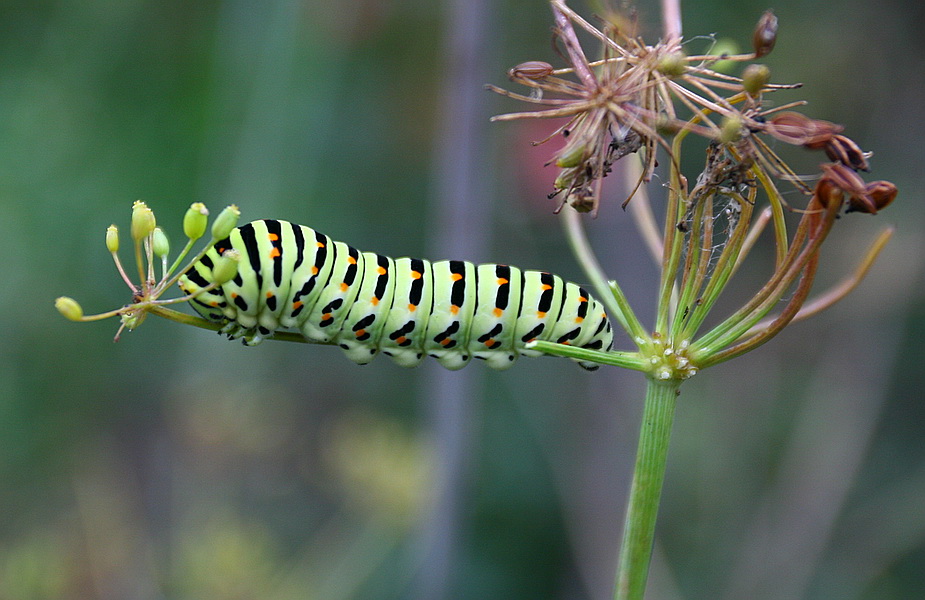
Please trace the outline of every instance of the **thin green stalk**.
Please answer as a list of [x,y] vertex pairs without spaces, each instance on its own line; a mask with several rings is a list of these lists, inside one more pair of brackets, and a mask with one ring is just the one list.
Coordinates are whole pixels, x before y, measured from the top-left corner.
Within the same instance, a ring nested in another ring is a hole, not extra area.
[[614,595],[615,600],[642,600],[645,590],[655,531],[656,520],[667,460],[668,450],[676,403],[681,381],[677,380],[661,381],[649,378],[647,385],[647,390],[633,478],[625,521]]

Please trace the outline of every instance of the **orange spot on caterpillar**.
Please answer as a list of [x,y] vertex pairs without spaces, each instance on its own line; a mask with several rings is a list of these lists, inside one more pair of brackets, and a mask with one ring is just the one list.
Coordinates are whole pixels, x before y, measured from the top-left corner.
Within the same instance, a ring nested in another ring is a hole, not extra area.
[[357,262],[355,258],[351,256],[348,256],[348,263],[351,264],[356,264]]
[[385,275],[387,272],[387,270],[381,266],[377,268],[377,274],[381,276],[381,275]]
[[545,284],[541,286],[541,290],[543,291],[547,291],[553,288],[551,287],[553,286],[546,284]]
[[231,295],[232,299],[234,299],[238,297],[238,294],[236,292],[232,292]]
[[450,307],[450,311],[452,315],[456,315],[458,312],[460,307],[455,305],[453,305]]
[[277,234],[273,233],[269,233],[268,235],[268,239],[271,241],[277,241],[279,240],[279,236]]
[[314,266],[313,266],[311,270],[312,275],[317,275],[319,271],[318,267]]
[[379,298],[375,297],[373,297],[370,301],[370,302],[373,306],[377,306],[379,303]]
[[576,323],[582,323],[584,319],[585,318],[580,317],[576,317],[575,320]]
[[411,278],[414,279],[419,279],[422,277],[422,273],[417,271],[412,271],[411,274]]
[[537,318],[542,319],[544,319],[545,318],[547,313],[542,311],[537,311]]
[[452,342],[453,341],[449,338],[445,338],[439,343],[443,346],[446,346]]
[[451,276],[451,280],[455,282],[460,280],[463,279],[463,275],[458,273],[453,273]]
[[509,281],[508,279],[500,278],[498,279],[497,280],[497,284],[500,285],[504,285],[509,283]]
[[349,286],[348,284],[344,282],[345,283],[341,283],[340,288],[342,292],[346,292],[349,288]]
[[210,304],[210,306],[214,307],[218,307],[218,304],[220,304],[216,301],[212,301]]
[[355,334],[357,338],[359,338],[366,334],[366,333],[365,329],[361,329],[357,331],[356,330]]
[[281,254],[280,249],[276,247],[272,248],[269,254],[270,259],[271,258],[277,258],[282,255]]
[[408,339],[404,336],[399,336],[395,341],[396,343],[400,345],[404,343]]
[[316,245],[317,247],[321,248],[325,247],[325,244],[322,242],[317,242]]
[[492,310],[495,317],[500,317],[502,316],[504,311],[503,310],[499,308],[496,308]]
[[582,296],[579,297],[579,302],[584,303],[588,301],[588,300],[586,297]]
[[496,342],[493,337],[484,342],[484,345],[489,348],[495,347],[496,343]]
[[408,311],[411,312],[415,312],[417,307],[417,305],[412,304],[408,304]]
[[297,309],[303,306],[303,302],[301,301],[294,301],[292,305],[293,310]]
[[268,299],[274,297],[274,293],[272,291],[268,291],[267,293],[266,291],[266,296]]

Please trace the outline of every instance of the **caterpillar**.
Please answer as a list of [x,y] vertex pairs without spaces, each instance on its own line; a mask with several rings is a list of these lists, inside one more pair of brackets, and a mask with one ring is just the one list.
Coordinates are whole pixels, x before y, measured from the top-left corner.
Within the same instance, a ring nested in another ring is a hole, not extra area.
[[[232,248],[242,253],[236,277],[218,288],[198,294],[190,303],[207,320],[225,324],[221,332],[254,346],[280,328],[295,328],[309,341],[338,344],[353,362],[367,364],[381,351],[401,366],[410,367],[418,365],[426,354],[435,358],[445,367],[452,370],[463,368],[472,358],[481,359],[494,369],[507,369],[520,355],[537,356],[542,353],[524,347],[531,340],[547,340],[592,349],[610,349],[614,332],[601,305],[582,288],[547,272],[524,270],[501,264],[476,264],[457,260],[430,261],[412,258],[392,258],[375,253],[359,251],[310,228],[280,220],[258,220],[234,229],[228,238],[218,242],[180,278],[179,285],[186,294],[195,294],[212,281],[212,268],[220,254]],[[597,364],[575,360],[585,369],[596,370]]]

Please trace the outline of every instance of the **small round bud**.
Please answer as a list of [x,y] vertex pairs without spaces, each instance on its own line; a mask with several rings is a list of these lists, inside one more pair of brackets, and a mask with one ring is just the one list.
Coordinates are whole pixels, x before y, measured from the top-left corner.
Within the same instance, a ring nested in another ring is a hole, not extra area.
[[153,233],[153,240],[152,249],[155,255],[162,258],[169,254],[169,242],[167,236],[160,227],[156,227]]
[[742,77],[744,90],[751,96],[754,97],[761,93],[764,87],[768,82],[770,78],[770,70],[766,65],[756,64],[751,64],[744,69]]
[[753,45],[756,58],[760,58],[770,53],[773,49],[776,42],[778,27],[778,19],[771,10],[767,10],[760,18],[755,28],[753,35]]
[[131,225],[131,233],[133,240],[140,241],[152,233],[156,226],[156,220],[153,212],[143,201],[136,201],[133,206],[133,211]]
[[107,248],[110,253],[117,253],[119,248],[119,241],[118,228],[114,223],[106,229],[105,243]]
[[740,52],[738,44],[733,40],[729,38],[720,38],[713,46],[710,50],[710,54],[714,57],[715,61],[709,66],[712,70],[722,73],[731,73],[739,63],[725,58],[727,56],[737,54]]
[[83,313],[82,307],[72,298],[63,296],[56,299],[55,306],[61,315],[70,320],[75,321],[82,321]]
[[225,251],[222,255],[216,262],[213,272],[213,281],[220,285],[226,283],[232,279],[237,275],[238,267],[241,257],[240,252],[234,249]]
[[200,238],[205,232],[208,222],[209,211],[203,203],[196,202],[192,204],[185,214],[183,222],[184,233],[189,239],[194,241]]
[[554,70],[551,64],[541,61],[528,61],[517,65],[508,71],[509,78],[513,80],[521,79],[536,80],[542,79],[553,73]]
[[740,139],[743,129],[743,123],[741,118],[736,115],[731,116],[725,116],[720,126],[720,131],[718,141],[722,143],[731,143]]
[[230,205],[221,212],[212,225],[212,237],[218,240],[222,240],[228,237],[237,224],[240,214],[239,209],[234,205]]
[[573,145],[565,147],[562,153],[556,158],[556,165],[561,168],[569,168],[578,166],[585,160],[586,150],[584,145]]
[[687,65],[684,54],[675,52],[667,54],[660,59],[657,66],[657,70],[661,73],[670,78],[679,77],[685,73]]

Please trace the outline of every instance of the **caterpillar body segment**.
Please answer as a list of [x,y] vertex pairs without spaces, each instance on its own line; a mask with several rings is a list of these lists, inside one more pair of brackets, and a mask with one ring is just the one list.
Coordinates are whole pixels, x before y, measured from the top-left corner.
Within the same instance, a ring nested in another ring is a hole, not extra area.
[[[200,294],[190,302],[205,319],[225,324],[222,331],[232,338],[240,338],[248,345],[256,345],[279,328],[294,328],[311,341],[335,343],[357,364],[367,364],[381,351],[401,366],[414,367],[429,355],[451,370],[462,368],[474,358],[483,360],[494,369],[508,369],[520,355],[537,356],[542,353],[524,347],[531,340],[545,340],[605,351],[612,346],[613,332],[601,305],[582,288],[547,272],[522,270],[512,266],[451,260],[433,262],[411,258],[393,258],[370,252],[363,252],[304,226],[276,220],[258,220],[235,229],[226,240],[222,240],[180,278],[179,285],[187,295],[195,293],[212,281],[212,267],[221,253],[234,247],[242,256],[236,277],[217,289]],[[596,370],[597,364],[577,361],[585,369]]]

